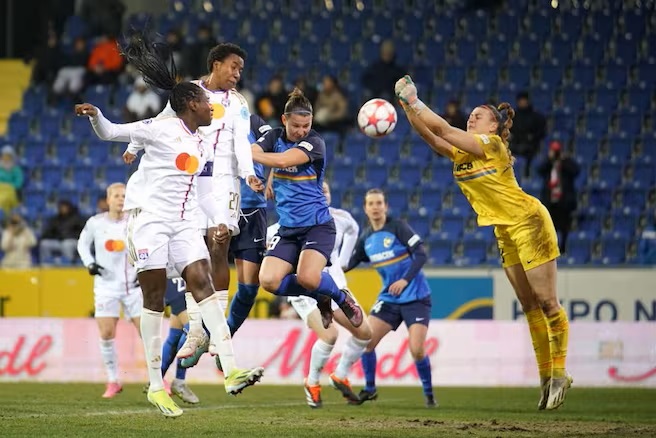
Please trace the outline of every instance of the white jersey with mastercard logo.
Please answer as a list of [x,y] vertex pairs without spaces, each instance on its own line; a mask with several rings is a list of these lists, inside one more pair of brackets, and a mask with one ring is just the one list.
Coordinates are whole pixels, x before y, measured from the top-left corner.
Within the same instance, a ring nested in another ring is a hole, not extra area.
[[128,293],[137,286],[136,269],[128,262],[128,255],[126,238],[127,234],[127,213],[119,221],[110,218],[108,213],[102,213],[89,218],[78,240],[78,252],[83,263],[87,266],[94,262],[103,267],[102,274],[94,276],[94,290],[105,294],[114,293],[119,294]]
[[91,119],[93,129],[101,139],[128,142],[142,145],[145,153],[140,161],[138,169],[127,185],[124,210],[139,208],[165,220],[172,221],[197,221],[199,210],[197,195],[197,180],[207,160],[211,160],[212,152],[198,132],[191,133],[180,118],[174,117],[165,117],[124,124],[113,124],[103,117],[100,111],[98,116]]

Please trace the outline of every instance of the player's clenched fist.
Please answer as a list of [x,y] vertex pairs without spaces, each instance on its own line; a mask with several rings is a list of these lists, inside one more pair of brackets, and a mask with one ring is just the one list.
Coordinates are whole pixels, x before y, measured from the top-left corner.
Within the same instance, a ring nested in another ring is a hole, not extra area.
[[98,110],[97,109],[94,105],[87,103],[82,103],[84,104],[79,104],[75,105],[75,114],[78,116],[90,116],[94,117],[98,114]]
[[252,175],[248,177],[247,182],[249,186],[253,191],[258,192],[262,192],[264,189],[264,185],[260,179],[255,176]]

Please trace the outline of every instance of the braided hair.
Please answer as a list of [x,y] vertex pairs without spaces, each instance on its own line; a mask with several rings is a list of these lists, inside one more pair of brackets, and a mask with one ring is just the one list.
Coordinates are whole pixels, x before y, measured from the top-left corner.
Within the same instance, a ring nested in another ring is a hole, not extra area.
[[170,92],[169,101],[172,109],[177,113],[186,111],[188,102],[199,99],[204,95],[204,91],[197,85],[190,82],[177,82],[177,70],[172,53],[166,44],[151,41],[145,33],[137,32],[131,36],[128,43],[121,49],[127,61],[135,67],[143,76],[145,82],[150,85]]
[[510,130],[513,125],[513,119],[515,115],[515,112],[511,105],[507,102],[503,102],[496,107],[489,104],[484,105],[484,107],[490,110],[494,116],[498,124],[496,133],[502,140],[506,147],[511,163],[514,163],[514,158],[512,155],[509,145]]

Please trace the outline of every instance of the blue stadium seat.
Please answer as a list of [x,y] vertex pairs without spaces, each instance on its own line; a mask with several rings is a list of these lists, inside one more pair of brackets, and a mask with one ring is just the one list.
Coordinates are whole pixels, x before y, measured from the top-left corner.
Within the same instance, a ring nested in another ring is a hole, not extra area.
[[582,159],[586,163],[590,163],[596,159],[598,153],[599,147],[599,141],[597,138],[583,137],[577,137],[574,142],[575,148],[576,156]]
[[[84,99],[85,101],[103,109],[110,107],[111,97],[111,88],[106,85],[96,85],[90,87],[86,89]],[[87,122],[87,126],[89,123],[86,118],[82,118]]]
[[408,191],[405,189],[400,189],[386,189],[386,196],[389,206],[395,211],[399,212],[403,211],[407,208],[408,202]]
[[431,264],[438,265],[445,265],[451,263],[454,247],[453,242],[446,236],[438,234],[429,236],[426,240],[426,242],[429,247],[429,256]]
[[633,165],[634,177],[635,181],[639,181],[646,186],[652,185],[656,180],[656,167],[650,163],[638,162]]
[[20,137],[26,137],[29,133],[31,129],[31,115],[25,112],[15,112],[11,114],[8,123],[8,128],[12,135]]
[[459,215],[449,214],[442,214],[442,226],[441,231],[445,231],[451,235],[460,236],[462,235],[464,228],[464,222],[463,217]]
[[416,234],[425,239],[429,235],[430,231],[431,222],[431,218],[427,216],[422,216],[415,214],[411,214],[408,218],[408,223],[413,230],[414,230]]
[[648,108],[650,104],[651,98],[651,92],[647,89],[640,87],[632,87],[628,89],[627,95],[628,99],[628,103],[630,107],[636,110],[640,113],[645,112]]
[[631,154],[632,148],[632,139],[624,135],[611,135],[608,139],[608,148],[609,156],[613,157],[617,157],[618,160],[623,161],[629,158]]
[[61,182],[63,178],[63,173],[61,167],[57,166],[43,166],[42,169],[42,178],[44,186],[53,189],[59,187]]
[[[530,81],[530,67],[523,65],[516,64],[508,66],[508,82],[514,85],[519,88],[523,88],[528,86]],[[513,100],[510,102],[514,102],[514,98]]]
[[603,264],[619,264],[624,262],[626,257],[627,243],[628,243],[626,238],[619,235],[614,234],[601,237],[601,241],[603,250]]
[[589,263],[591,258],[592,242],[593,239],[589,233],[585,232],[581,232],[570,235],[567,242],[566,255],[566,260],[569,265],[580,265]]
[[600,161],[600,175],[603,181],[610,186],[613,187],[620,183],[622,176],[622,166],[615,160],[609,159],[605,159]]
[[465,236],[463,240],[464,256],[469,259],[472,264],[478,264],[483,263],[486,259],[488,243],[484,240],[469,236]]
[[620,132],[625,132],[627,135],[632,136],[639,134],[641,130],[642,122],[641,118],[638,114],[624,113],[620,113],[618,116],[618,120],[619,128]]

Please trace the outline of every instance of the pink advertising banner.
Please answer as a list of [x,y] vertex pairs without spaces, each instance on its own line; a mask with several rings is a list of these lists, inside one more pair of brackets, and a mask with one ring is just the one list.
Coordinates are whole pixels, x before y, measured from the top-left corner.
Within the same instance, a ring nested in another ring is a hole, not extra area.
[[[435,386],[534,386],[537,381],[537,373],[529,334],[525,323],[520,321],[451,321],[437,320],[431,322],[425,349],[431,360]],[[0,320],[0,381],[89,382],[104,382],[105,376],[99,349],[98,331],[93,319],[35,319],[11,318]],[[629,386],[656,387],[656,324],[629,322],[600,323],[572,322],[568,355],[568,369],[579,386]],[[301,321],[273,320],[248,320],[233,340],[239,366],[265,366],[264,384],[299,384],[307,372],[312,345],[316,337]],[[396,332],[391,332],[378,346],[377,382],[381,385],[414,385],[418,383],[416,371],[408,350],[407,331],[403,326]],[[146,382],[146,374],[142,346],[135,329],[128,322],[120,321],[116,341],[120,367],[120,377],[123,382]],[[190,382],[205,383],[220,382],[222,377],[207,354],[186,376]],[[349,334],[343,330],[326,369],[326,377],[336,365],[343,345]],[[357,385],[363,383],[363,374],[359,363],[353,367],[351,381]]]

